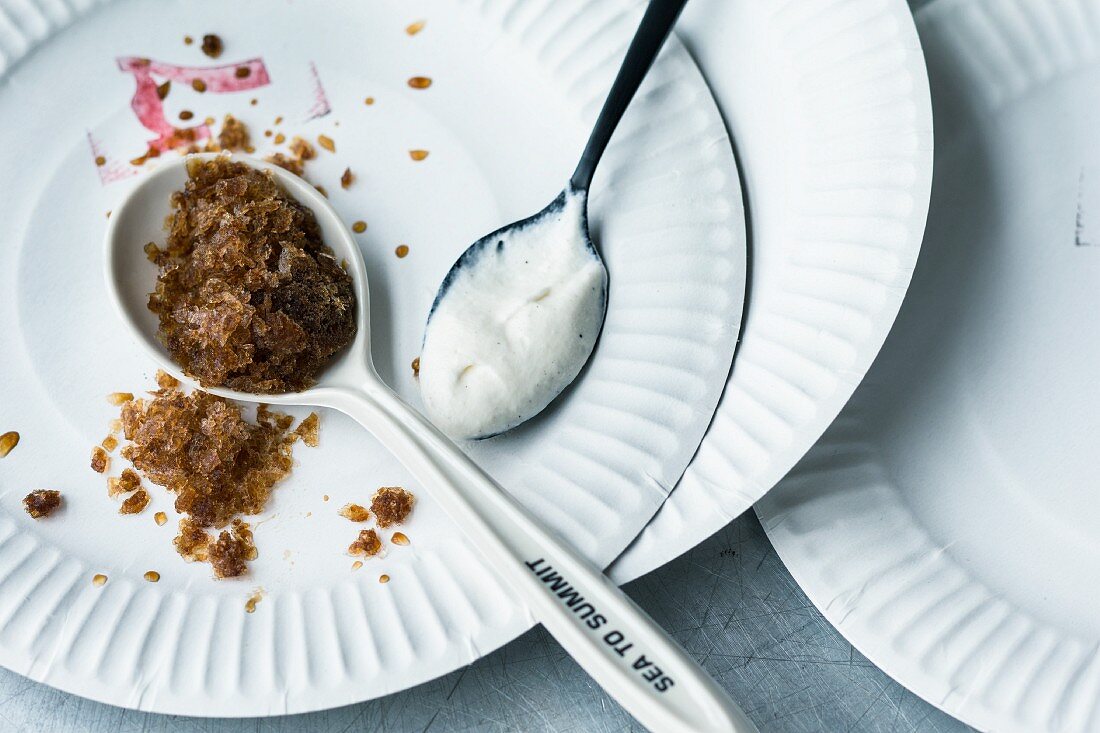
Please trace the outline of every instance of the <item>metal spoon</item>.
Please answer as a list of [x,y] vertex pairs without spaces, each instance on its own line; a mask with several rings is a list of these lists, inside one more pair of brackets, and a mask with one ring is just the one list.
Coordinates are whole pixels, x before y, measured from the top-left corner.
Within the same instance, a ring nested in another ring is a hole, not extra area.
[[[658,731],[746,731],[755,730],[720,687],[639,608],[604,575],[539,524],[430,422],[403,402],[378,376],[371,361],[367,276],[361,252],[332,206],[308,183],[279,168],[257,160],[237,158],[257,168],[269,171],[291,196],[314,212],[324,239],[337,259],[346,259],[356,289],[358,331],[353,343],[324,370],[315,386],[298,393],[261,395],[218,388],[209,391],[235,400],[327,407],[347,413],[374,434],[407,468],[446,511],[485,560],[584,669],[645,726]],[[158,318],[147,308],[148,294],[153,290],[158,271],[142,251],[146,242],[162,240],[172,192],[182,189],[187,179],[186,158],[165,162],[145,176],[114,210],[106,231],[106,288],[122,319],[144,351],[171,374],[193,385],[157,339]],[[545,581],[550,571],[557,574],[567,586]],[[631,653],[622,656],[614,650],[632,642]],[[634,665],[642,654],[649,663],[640,670]]]
[[589,237],[587,212],[588,192],[596,168],[613,133],[688,0],[651,0],[573,175],[560,195],[541,212],[497,230],[474,242],[454,264],[439,287],[428,317],[420,360],[420,389],[426,412],[436,425],[455,439],[482,439],[507,431],[542,411],[576,378],[593,351],[606,314],[608,275],[601,256]]

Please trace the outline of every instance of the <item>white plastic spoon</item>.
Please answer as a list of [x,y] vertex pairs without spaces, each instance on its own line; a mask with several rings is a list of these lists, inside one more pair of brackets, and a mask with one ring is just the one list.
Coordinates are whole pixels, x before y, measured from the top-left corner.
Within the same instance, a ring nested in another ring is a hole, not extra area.
[[[400,460],[449,515],[487,562],[588,673],[646,727],[655,731],[747,731],[756,730],[722,689],[607,577],[546,530],[432,424],[405,403],[378,376],[371,361],[367,275],[359,248],[330,203],[307,182],[277,167],[257,160],[235,157],[256,168],[270,171],[288,194],[314,212],[325,242],[339,259],[346,259],[356,289],[358,330],[354,342],[324,370],[315,386],[298,393],[263,395],[220,389],[209,391],[235,400],[326,407],[344,412],[362,424]],[[141,180],[112,213],[105,236],[106,286],[119,314],[144,350],[169,373],[193,385],[157,339],[158,318],[147,308],[148,295],[154,288],[158,269],[145,257],[144,244],[162,241],[172,193],[182,189],[187,179],[186,158],[165,162]],[[626,654],[616,652],[631,644]]]

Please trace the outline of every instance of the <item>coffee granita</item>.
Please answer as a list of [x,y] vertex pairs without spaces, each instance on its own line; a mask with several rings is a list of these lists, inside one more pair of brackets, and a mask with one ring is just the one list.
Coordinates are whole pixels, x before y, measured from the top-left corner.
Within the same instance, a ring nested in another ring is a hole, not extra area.
[[32,518],[37,519],[47,517],[51,514],[60,506],[62,501],[60,492],[56,490],[38,489],[29,493],[23,500],[24,507],[26,511]]
[[415,498],[413,494],[400,487],[382,487],[377,490],[372,498],[370,509],[375,516],[379,527],[384,528],[403,523],[413,508]]
[[[257,556],[250,527],[238,517],[262,512],[275,485],[290,473],[292,466],[292,447],[303,435],[290,427],[294,419],[259,405],[254,422],[245,418],[238,403],[198,390],[185,394],[171,376],[158,374],[159,388],[147,399],[135,399],[122,405],[121,419],[124,438],[129,442],[119,451],[145,478],[175,493],[175,510],[183,515],[174,544],[179,554],[189,561],[210,562],[216,578],[236,577],[247,571],[247,562]],[[123,504],[122,513],[144,510],[149,500],[136,472],[127,468],[108,488],[112,494],[135,491]],[[305,419],[315,428],[304,432],[315,436],[316,417]],[[216,536],[209,532],[221,530]]]
[[161,271],[148,306],[160,319],[158,335],[175,361],[204,386],[218,386],[256,393],[283,393],[308,388],[327,361],[354,338],[356,300],[351,280],[323,242],[314,213],[283,192],[271,174],[221,157],[210,160],[193,160],[188,163],[189,178],[183,190],[174,193],[166,248],[154,254]]

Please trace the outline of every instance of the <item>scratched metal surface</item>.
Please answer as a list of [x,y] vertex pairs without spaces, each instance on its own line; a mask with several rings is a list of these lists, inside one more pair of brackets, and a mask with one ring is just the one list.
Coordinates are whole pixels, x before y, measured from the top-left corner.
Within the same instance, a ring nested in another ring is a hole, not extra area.
[[[812,606],[780,561],[751,512],[687,554],[626,587],[633,597],[680,641],[728,689],[763,732],[816,733],[840,731],[954,733],[969,729],[908,692],[854,650]],[[591,682],[544,631],[536,629],[471,666],[414,689],[371,702],[313,714],[256,720],[195,719],[139,713],[83,700],[0,669],[0,733],[227,733],[231,732],[318,733],[333,731],[582,731],[589,733],[642,730]]]

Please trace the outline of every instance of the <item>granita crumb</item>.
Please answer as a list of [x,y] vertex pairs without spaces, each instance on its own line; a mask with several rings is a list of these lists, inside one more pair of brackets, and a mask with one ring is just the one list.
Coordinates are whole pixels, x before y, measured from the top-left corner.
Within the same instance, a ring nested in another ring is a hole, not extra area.
[[149,504],[150,498],[147,491],[143,488],[136,491],[123,502],[119,509],[119,513],[125,515],[129,515],[141,513]]
[[355,556],[364,556],[371,557],[376,555],[382,550],[382,543],[375,529],[371,529],[361,530],[357,538],[348,548],[348,554]]
[[342,516],[353,522],[363,522],[370,518],[370,512],[364,507],[358,504],[352,503],[348,503],[341,508],[338,513]]
[[57,490],[43,489],[37,489],[30,492],[23,500],[25,511],[34,519],[45,518],[52,514],[62,503],[61,493]]
[[382,487],[377,490],[372,498],[370,509],[377,519],[378,527],[384,528],[403,523],[411,512],[415,499],[413,494],[400,487]]

